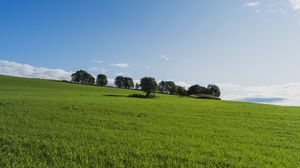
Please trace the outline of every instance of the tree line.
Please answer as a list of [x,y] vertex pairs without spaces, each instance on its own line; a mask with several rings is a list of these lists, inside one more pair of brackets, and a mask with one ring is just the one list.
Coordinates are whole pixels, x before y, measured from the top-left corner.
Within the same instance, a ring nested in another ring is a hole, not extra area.
[[[206,87],[198,85],[198,84],[191,86],[187,89],[185,87],[177,85],[172,81],[162,81],[157,83],[155,79],[151,77],[145,77],[141,79],[139,83],[134,84],[133,78],[121,76],[117,76],[114,82],[115,86],[119,88],[130,89],[134,89],[141,90],[145,92],[147,97],[156,92],[161,92],[159,93],[178,95],[182,96],[199,95],[207,95],[212,96],[218,98],[221,94],[219,87],[217,85],[211,84]],[[79,70],[71,75],[71,81],[75,83],[90,85],[107,86],[108,82],[107,76],[103,74],[99,74],[96,79],[89,73],[83,70]]]

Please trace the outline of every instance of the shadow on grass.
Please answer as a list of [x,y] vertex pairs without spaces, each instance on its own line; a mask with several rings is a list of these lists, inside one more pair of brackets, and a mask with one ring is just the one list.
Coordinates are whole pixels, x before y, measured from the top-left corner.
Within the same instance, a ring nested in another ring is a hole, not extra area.
[[132,94],[127,97],[136,98],[140,98],[147,99],[156,98],[156,96],[152,95],[148,96],[148,97],[144,95],[140,94]]
[[114,97],[128,97],[124,95],[116,95],[108,94],[110,95],[105,95],[103,96]]
[[157,96],[152,95],[148,97],[142,94],[132,94],[127,96],[125,95],[119,95],[107,94],[109,95],[105,95],[103,96],[114,97],[124,97],[135,98],[150,99],[157,98]]

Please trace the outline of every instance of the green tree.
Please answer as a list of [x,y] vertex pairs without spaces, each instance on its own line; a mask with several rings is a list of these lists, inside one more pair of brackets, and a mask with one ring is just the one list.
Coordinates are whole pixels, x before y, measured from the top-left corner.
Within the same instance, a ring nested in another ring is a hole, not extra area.
[[124,81],[123,78],[125,77],[121,76],[117,76],[115,79],[115,83],[114,81],[115,85],[119,88],[122,88],[124,86],[123,81]]
[[154,78],[149,77],[145,77],[141,79],[140,84],[141,88],[145,93],[146,91],[146,97],[149,97],[151,93],[155,92],[156,88],[157,88],[157,84]]
[[71,81],[76,83],[85,84],[93,85],[95,83],[95,79],[92,75],[87,72],[83,70],[78,70],[80,71],[77,71],[71,75]]
[[123,87],[129,89],[134,87],[134,83],[132,78],[128,77],[123,77]]
[[163,93],[167,93],[166,81],[165,83],[165,81],[161,81],[160,83],[159,81],[158,87],[158,91]]
[[176,86],[174,82],[172,81],[161,81],[158,86],[158,90],[163,93],[171,94],[175,94],[176,92]]
[[100,74],[97,76],[96,85],[101,86],[106,86],[108,82],[107,77],[107,76],[103,74]]
[[221,93],[221,92],[218,86],[213,84],[210,84],[210,86],[209,84],[207,88],[208,92],[207,90],[208,94],[209,94],[216,97],[220,97]]
[[176,94],[182,96],[186,96],[187,95],[187,91],[184,87],[180,86],[176,86]]
[[207,94],[208,90],[207,92],[207,88],[199,85],[194,85],[190,87],[189,87],[188,91],[188,95],[199,94]]
[[118,76],[115,78],[115,85],[120,88],[124,88],[129,89],[134,87],[134,83],[132,78],[128,77]]
[[168,81],[166,82],[167,86],[167,90],[169,94],[175,94],[176,92],[176,86],[174,82],[172,81]]

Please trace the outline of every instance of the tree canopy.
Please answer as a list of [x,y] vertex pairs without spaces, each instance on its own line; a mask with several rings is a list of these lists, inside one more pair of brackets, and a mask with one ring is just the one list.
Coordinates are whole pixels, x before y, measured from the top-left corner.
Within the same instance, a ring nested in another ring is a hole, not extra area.
[[208,94],[216,97],[220,97],[221,93],[219,87],[217,85],[211,84],[209,86],[208,84],[207,91],[208,89]]
[[107,77],[107,76],[103,74],[100,74],[97,76],[96,85],[101,86],[106,86],[108,82]]
[[176,92],[176,86],[174,82],[172,81],[161,81],[158,86],[158,90],[163,93],[171,94],[175,94]]
[[198,85],[194,85],[190,87],[189,88],[187,92],[188,92],[188,95],[199,94],[207,94],[207,88],[204,87],[197,84]]
[[129,89],[134,87],[134,83],[132,78],[128,77],[123,77],[123,82],[124,88]]
[[77,71],[71,75],[71,79],[72,77],[71,81],[76,83],[85,84],[93,85],[95,82],[95,78],[90,74],[83,70],[78,70],[80,71]]
[[116,87],[121,88],[122,88],[123,84],[123,77],[122,76],[118,76],[115,78],[115,82],[114,82]]
[[187,95],[187,91],[184,87],[180,86],[176,86],[176,94],[182,96],[186,96]]
[[146,97],[149,97],[151,93],[155,92],[156,88],[157,88],[157,84],[154,78],[150,77],[145,77],[141,79],[140,84],[141,89],[145,92],[146,92]]
[[120,88],[124,88],[129,89],[134,87],[134,83],[132,78],[128,77],[118,76],[115,78],[115,85]]

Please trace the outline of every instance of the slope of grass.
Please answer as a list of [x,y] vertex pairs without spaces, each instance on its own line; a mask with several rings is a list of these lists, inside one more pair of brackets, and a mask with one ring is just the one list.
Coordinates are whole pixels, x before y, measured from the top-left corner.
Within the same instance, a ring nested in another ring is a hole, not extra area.
[[113,167],[172,167],[260,167],[296,167],[300,165],[300,107],[288,107],[208,100],[200,100],[189,98],[181,98],[176,96],[160,95],[154,99],[145,99],[126,97],[130,94],[139,94],[141,92],[105,87],[86,86],[53,81],[0,76],[0,167],[98,167],[102,166]]

